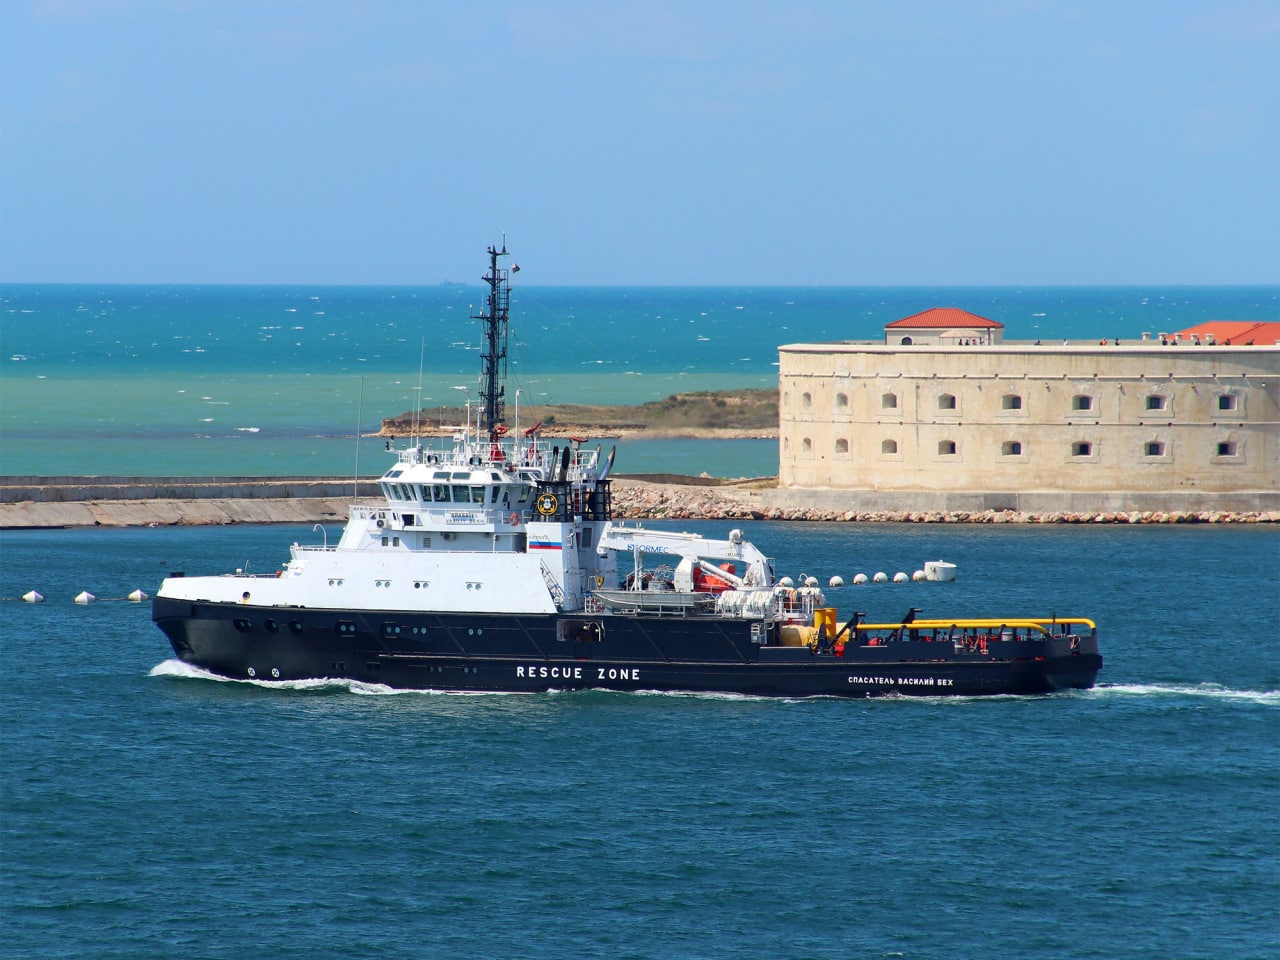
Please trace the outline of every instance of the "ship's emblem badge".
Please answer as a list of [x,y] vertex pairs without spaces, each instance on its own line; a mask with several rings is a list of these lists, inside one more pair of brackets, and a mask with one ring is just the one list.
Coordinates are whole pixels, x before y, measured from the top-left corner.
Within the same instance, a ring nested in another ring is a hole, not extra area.
[[549,493],[545,493],[538,496],[536,503],[536,507],[539,513],[544,516],[549,516],[555,513],[558,507],[558,498],[553,494]]

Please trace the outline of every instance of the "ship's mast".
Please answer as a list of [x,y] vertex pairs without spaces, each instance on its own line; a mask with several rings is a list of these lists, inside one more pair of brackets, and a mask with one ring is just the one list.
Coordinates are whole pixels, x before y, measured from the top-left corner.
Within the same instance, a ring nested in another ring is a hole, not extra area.
[[509,303],[510,299],[509,270],[498,268],[498,258],[508,256],[504,234],[502,250],[489,246],[490,265],[488,273],[482,278],[490,288],[483,314],[471,317],[484,323],[484,343],[482,351],[482,387],[484,406],[482,430],[487,431],[490,440],[495,442],[504,431],[504,402],[505,388],[503,384],[507,371]]

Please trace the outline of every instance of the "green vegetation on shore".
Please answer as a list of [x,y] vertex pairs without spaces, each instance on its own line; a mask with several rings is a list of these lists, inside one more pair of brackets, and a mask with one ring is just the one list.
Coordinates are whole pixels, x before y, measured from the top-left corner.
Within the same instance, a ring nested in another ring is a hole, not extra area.
[[[675,394],[660,400],[637,405],[593,405],[561,404],[521,407],[521,423],[530,425],[542,420],[544,433],[551,435],[590,433],[594,435],[621,435],[641,433],[657,436],[708,436],[713,435],[776,436],[778,425],[778,392],[772,389],[746,389],[735,391],[703,391]],[[427,434],[465,420],[465,410],[457,407],[430,407],[419,411],[416,418],[419,430]],[[415,415],[412,410],[383,420],[381,434],[389,436],[409,435],[414,431]]]

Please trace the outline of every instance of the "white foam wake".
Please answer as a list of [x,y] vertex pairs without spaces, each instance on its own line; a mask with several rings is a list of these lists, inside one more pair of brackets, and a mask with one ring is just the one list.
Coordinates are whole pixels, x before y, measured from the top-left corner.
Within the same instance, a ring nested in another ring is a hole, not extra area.
[[210,672],[175,659],[169,659],[158,664],[149,671],[149,676],[185,679],[195,679],[252,686],[277,691],[296,691],[309,692],[344,691],[363,696],[438,695],[490,695],[505,696],[510,694],[479,691],[456,691],[433,689],[398,689],[383,685],[342,678],[326,678],[295,680],[266,680],[259,678],[231,678]]
[[1112,695],[1145,697],[1154,696],[1198,697],[1228,701],[1252,703],[1275,706],[1280,705],[1280,691],[1260,691],[1231,689],[1217,684],[1100,684],[1088,693],[1104,696]]

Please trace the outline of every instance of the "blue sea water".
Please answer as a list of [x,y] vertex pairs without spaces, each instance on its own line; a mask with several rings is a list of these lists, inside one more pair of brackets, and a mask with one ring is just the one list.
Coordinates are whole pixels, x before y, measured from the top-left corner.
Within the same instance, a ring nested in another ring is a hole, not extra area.
[[[0,292],[0,474],[244,475],[248,476],[381,474],[386,462],[379,439],[353,439],[416,405],[457,404],[477,398],[480,332],[475,320],[484,292],[479,286],[379,287],[102,286],[7,284]],[[508,416],[534,403],[640,403],[684,390],[775,387],[779,344],[882,337],[883,324],[933,306],[952,305],[1004,322],[1008,339],[1138,339],[1142,332],[1176,331],[1209,319],[1280,320],[1280,289],[1273,287],[986,288],[647,288],[515,287],[512,302]],[[777,470],[777,442],[757,440],[700,443],[630,440],[621,444],[619,472],[708,472],[718,476],[773,475]]]
[[[403,693],[341,683],[270,685],[199,678],[176,663],[144,606],[114,600],[78,607],[70,599],[85,588],[105,599],[155,587],[166,572],[273,568],[293,541],[320,542],[309,526],[0,532],[0,598],[40,589],[46,604],[1,603],[0,941],[6,956],[29,958],[708,958],[1273,958],[1280,950],[1280,535],[1261,527],[1001,527],[748,523],[744,529],[791,576],[917,569],[928,558],[958,563],[957,583],[847,587],[830,593],[844,617],[857,608],[879,619],[918,605],[928,612],[1088,615],[1098,620],[1106,663],[1097,689],[1038,698],[775,701],[732,697],[589,693],[516,696]],[[723,534],[726,523],[688,523],[680,526]]]

